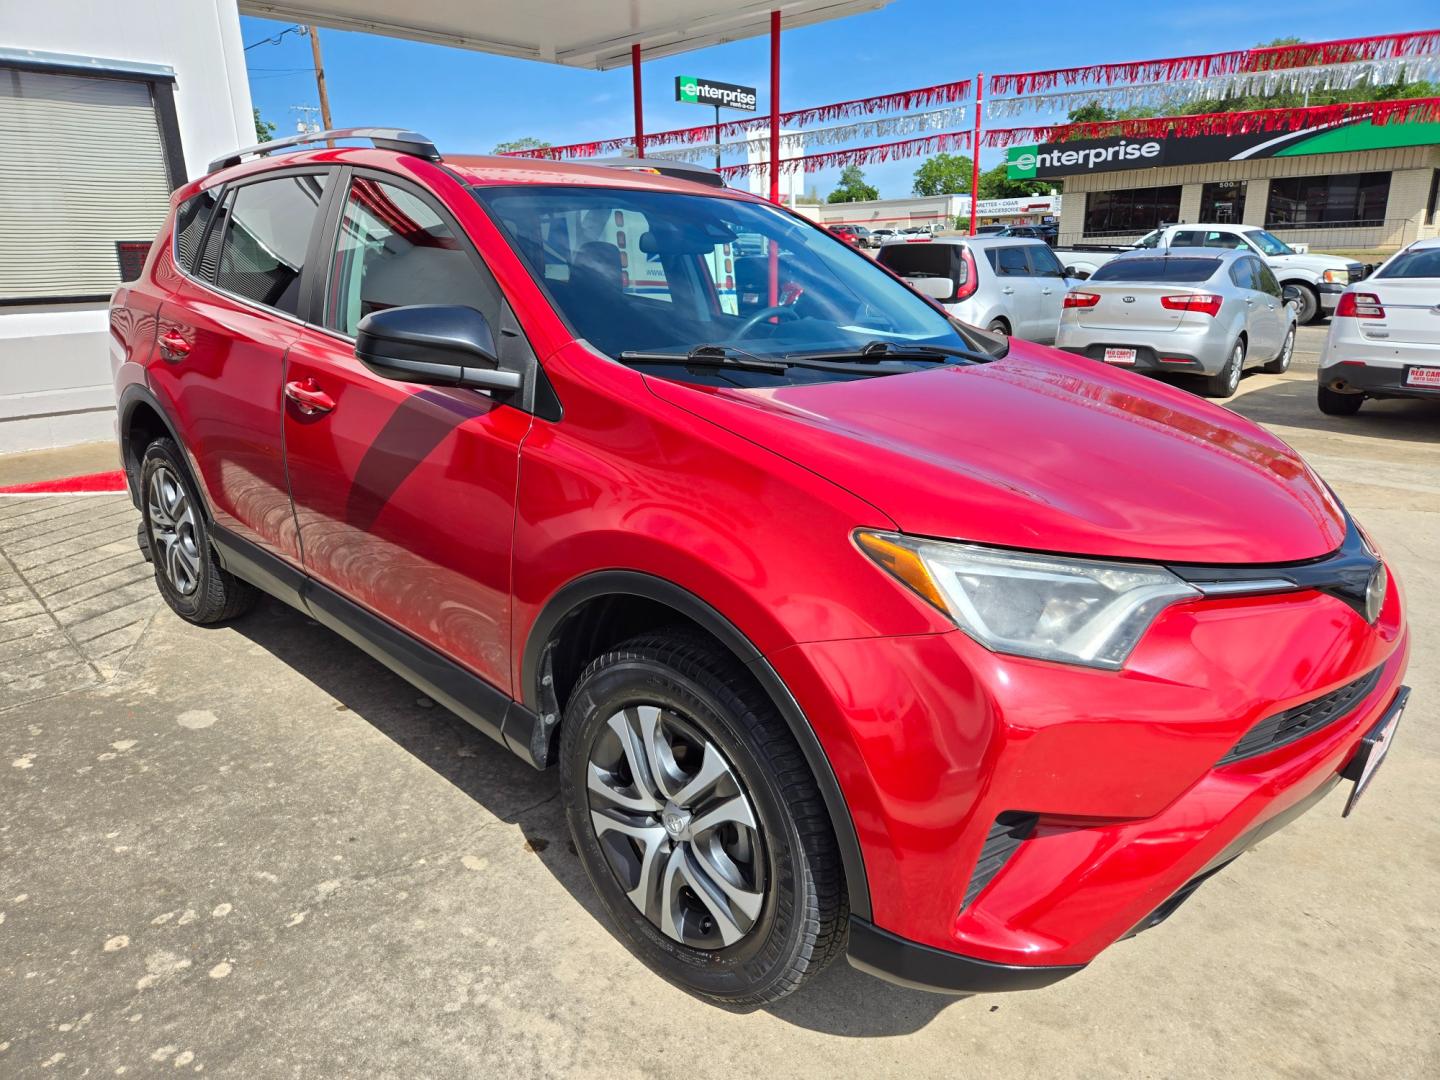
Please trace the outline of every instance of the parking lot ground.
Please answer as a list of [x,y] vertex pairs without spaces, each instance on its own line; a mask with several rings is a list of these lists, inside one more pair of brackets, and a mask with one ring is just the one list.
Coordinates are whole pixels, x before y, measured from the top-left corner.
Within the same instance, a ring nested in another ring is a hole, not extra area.
[[767,1011],[733,1014],[688,997],[650,974],[609,934],[567,839],[554,776],[537,774],[329,632],[273,600],[224,629],[192,628],[161,607],[134,544],[135,514],[122,497],[0,499],[0,1073],[4,1076],[462,1077],[602,1076],[621,1077],[1432,1077],[1440,1075],[1440,823],[1434,807],[1440,764],[1440,568],[1440,403],[1369,403],[1354,419],[1323,418],[1313,406],[1315,329],[1307,327],[1295,371],[1284,377],[1250,375],[1231,404],[1301,447],[1374,535],[1402,577],[1413,625],[1412,702],[1389,760],[1352,818],[1341,820],[1341,792],[1213,878],[1163,926],[1116,946],[1080,975],[1042,991],[958,1000],[895,988],[836,963],[798,995]]

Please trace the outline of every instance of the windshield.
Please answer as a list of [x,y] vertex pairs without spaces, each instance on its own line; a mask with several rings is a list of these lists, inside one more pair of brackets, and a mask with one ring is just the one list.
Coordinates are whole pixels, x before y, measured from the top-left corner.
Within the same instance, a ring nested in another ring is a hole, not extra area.
[[1148,257],[1144,258],[1116,258],[1102,265],[1089,277],[1091,282],[1111,281],[1141,283],[1145,282],[1164,283],[1198,283],[1208,280],[1220,266],[1220,259],[1192,257]]
[[1440,248],[1423,248],[1402,252],[1390,260],[1375,276],[1379,278],[1440,278]]
[[1294,250],[1269,232],[1262,230],[1248,230],[1244,235],[1266,255],[1275,256],[1295,254]]
[[615,359],[631,353],[672,353],[683,356],[700,345],[729,346],[756,357],[859,349],[874,341],[972,348],[945,315],[846,244],[772,206],[731,198],[618,188],[528,185],[471,189],[476,199],[493,215],[575,334]]

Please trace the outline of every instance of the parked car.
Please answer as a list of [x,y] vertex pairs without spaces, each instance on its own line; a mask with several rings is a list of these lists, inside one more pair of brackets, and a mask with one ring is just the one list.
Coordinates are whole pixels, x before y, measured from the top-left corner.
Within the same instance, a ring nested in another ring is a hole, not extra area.
[[977,225],[975,232],[975,236],[995,236],[1004,232],[1007,226],[1000,224]]
[[846,224],[835,224],[827,227],[828,231],[850,244],[860,248],[867,248],[870,244],[870,237],[869,230],[863,227]]
[[1203,248],[1170,248],[1153,251],[1138,251],[1108,262],[1066,296],[1056,344],[1065,351],[1151,374],[1172,373],[1204,375],[1204,394],[1224,399],[1233,395],[1247,365],[1275,374],[1286,372],[1293,354],[1297,319],[1295,301],[1286,299],[1276,277],[1260,259],[1247,251]]
[[1041,343],[1053,343],[1066,293],[1071,284],[1050,248],[1041,241],[992,237],[956,237],[940,237],[923,244],[885,245],[877,256],[881,264],[907,280],[910,284],[940,302],[955,317],[991,332]]
[[1318,407],[1328,415],[1354,415],[1366,398],[1411,397],[1440,398],[1440,238],[1413,242],[1384,263],[1362,283],[1349,286],[1340,297],[1322,350],[1318,378]]
[[1357,261],[1329,255],[1297,251],[1268,231],[1254,226],[1223,224],[1177,224],[1154,230],[1130,247],[1079,246],[1056,249],[1058,255],[1076,277],[1087,278],[1101,265],[1125,251],[1187,247],[1246,250],[1258,256],[1271,268],[1282,286],[1292,286],[1296,289],[1297,317],[1301,324],[1313,322],[1333,311],[1340,295],[1349,283],[1364,279],[1366,267]]
[[[1388,569],[1334,495],[1290,448],[1245,418],[1122,371],[971,329],[814,224],[744,192],[605,165],[477,158],[447,161],[414,132],[362,128],[303,138],[377,143],[296,151],[297,137],[229,154],[180,190],[140,278],[114,292],[110,320],[122,460],[160,593],[178,617],[204,625],[239,618],[263,589],[337,632],[536,768],[553,768],[575,851],[621,941],[663,977],[708,1000],[750,1008],[788,994],[835,956],[906,985],[966,993],[1041,986],[1077,972],[1109,944],[1161,921],[1215,871],[1347,779],[1351,806],[1383,757],[1404,703],[1409,630]],[[1278,934],[1340,934],[1297,913],[1326,901],[1300,896],[1270,914]],[[757,234],[771,254],[734,258],[733,240]],[[999,251],[1049,251],[1035,241],[995,241]],[[967,241],[972,267],[990,266],[989,249]]]
[[1012,237],[1038,239],[1052,245],[1055,243],[1058,231],[1055,225],[1030,225],[1006,225],[993,235],[1004,237]]
[[893,239],[897,236],[896,230],[884,227],[871,230],[871,240],[872,246],[877,247],[884,243]]

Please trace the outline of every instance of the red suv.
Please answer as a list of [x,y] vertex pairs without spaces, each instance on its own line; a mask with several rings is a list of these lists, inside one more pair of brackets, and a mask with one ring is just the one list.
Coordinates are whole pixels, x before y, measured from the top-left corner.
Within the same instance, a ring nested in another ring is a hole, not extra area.
[[369,128],[330,135],[375,144],[263,156],[284,142],[235,154],[183,189],[138,281],[116,292],[111,318],[122,456],[161,594],[182,618],[207,624],[239,616],[263,589],[329,626],[537,768],[558,767],[574,846],[621,937],[642,961],[687,990],[736,1006],[776,1000],[843,951],[854,965],[905,985],[960,992],[1040,987],[1079,970],[1110,944],[1163,919],[1207,877],[1347,778],[1356,797],[1383,756],[1404,701],[1408,637],[1399,589],[1365,534],[1304,461],[1267,431],[1178,389],[958,323],[865,256],[797,215],[744,194],[648,170],[503,159],[443,160],[419,135]]

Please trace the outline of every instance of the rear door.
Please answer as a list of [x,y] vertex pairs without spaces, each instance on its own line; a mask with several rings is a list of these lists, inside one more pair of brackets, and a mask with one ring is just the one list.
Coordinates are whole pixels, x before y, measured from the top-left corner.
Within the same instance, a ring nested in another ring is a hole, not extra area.
[[1024,247],[1032,275],[1038,287],[1036,336],[1030,340],[1052,345],[1057,335],[1065,295],[1067,290],[1063,266],[1048,246],[1042,241]]
[[520,445],[533,417],[478,390],[417,385],[374,376],[353,354],[356,325],[369,312],[419,303],[474,306],[489,318],[502,358],[524,340],[505,305],[498,285],[460,227],[429,192],[389,174],[358,170],[338,184],[333,241],[326,245],[327,274],[311,300],[313,325],[302,331],[289,354],[284,386],[329,398],[322,408],[289,399],[284,410],[286,459],[305,566],[311,575],[509,692],[510,569]]
[[[149,368],[153,389],[171,410],[207,491],[217,523],[297,564],[299,551],[286,481],[281,444],[281,386],[285,352],[301,333],[299,309],[303,273],[318,233],[319,210],[333,175],[327,168],[267,172],[225,189],[224,200],[203,239],[204,248],[190,273],[182,272],[172,295],[161,307],[158,342],[162,362]],[[181,236],[182,255],[189,239]]]

